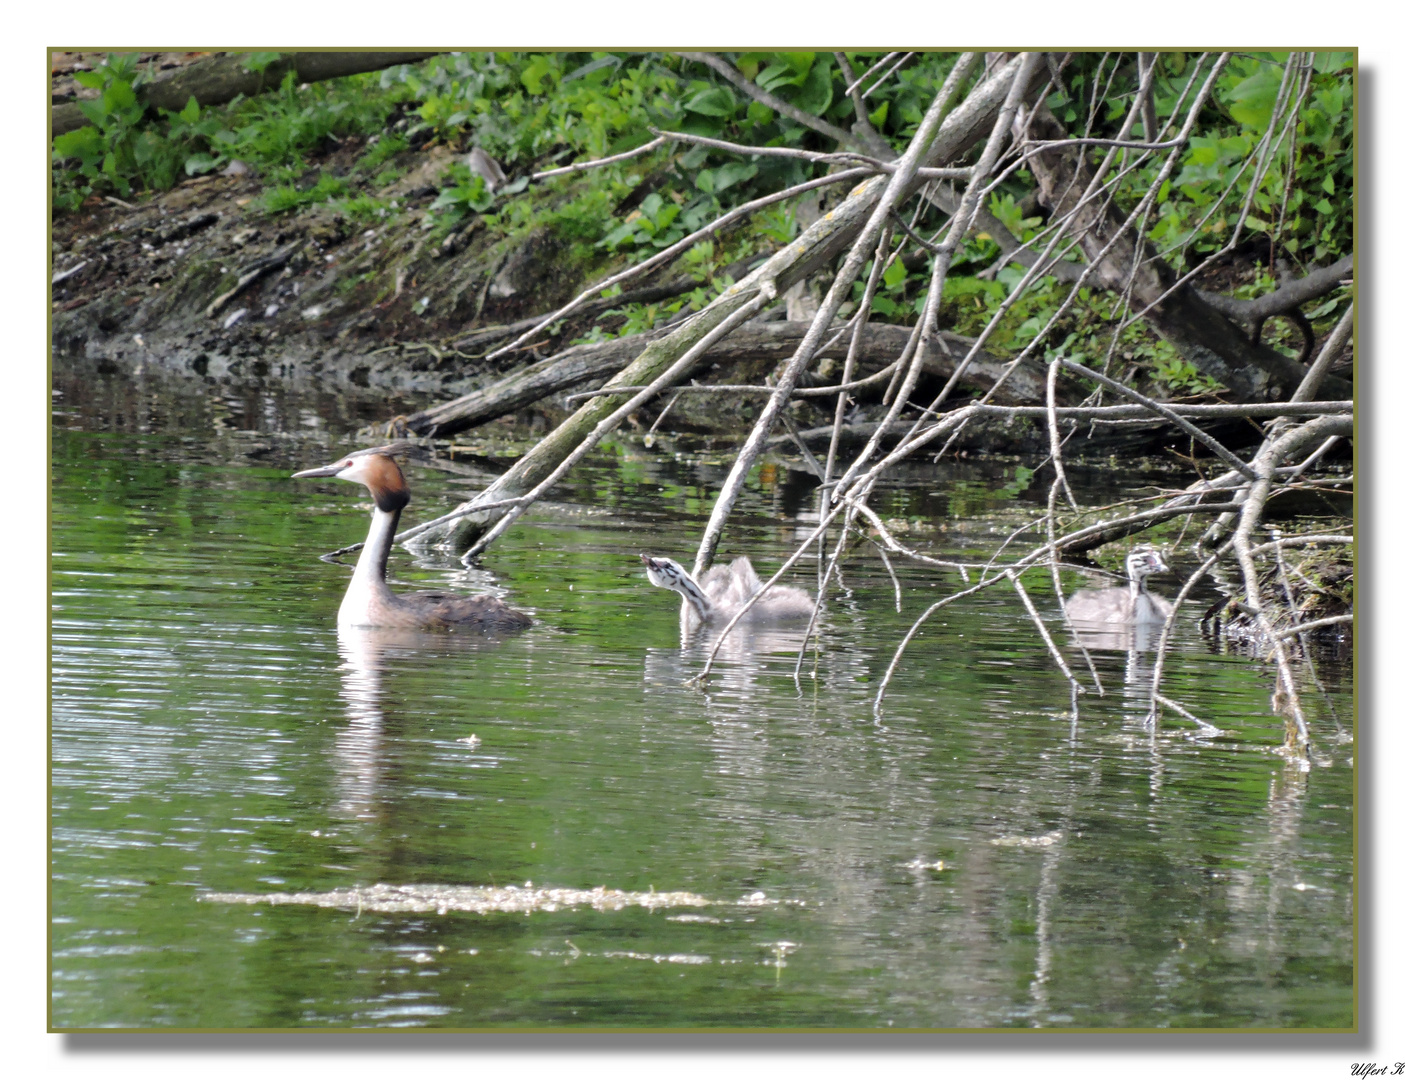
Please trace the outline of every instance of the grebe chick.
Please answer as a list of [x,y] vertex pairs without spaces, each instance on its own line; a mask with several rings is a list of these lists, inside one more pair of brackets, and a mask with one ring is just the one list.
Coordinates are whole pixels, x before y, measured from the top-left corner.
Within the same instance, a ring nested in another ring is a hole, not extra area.
[[411,498],[403,473],[389,454],[395,447],[379,447],[352,453],[332,464],[294,473],[293,478],[330,477],[366,485],[375,501],[371,526],[338,614],[338,625],[434,629],[460,628],[480,632],[517,631],[531,625],[531,618],[487,594],[470,597],[444,592],[426,592],[397,595],[386,584],[386,567],[400,515]]
[[1150,574],[1170,571],[1168,566],[1157,549],[1149,545],[1139,545],[1128,552],[1126,569],[1130,585],[1122,587],[1078,590],[1065,604],[1068,619],[1073,622],[1142,625],[1160,625],[1170,613],[1171,603],[1163,597],[1147,591],[1145,581]]
[[[697,583],[675,560],[640,555],[649,580],[655,586],[676,591],[684,598],[690,630],[709,622],[724,626],[761,587],[762,583],[747,557],[741,556],[728,565],[713,565]],[[773,586],[748,610],[744,621],[754,622],[808,619],[815,609],[815,602],[802,590],[787,586]]]

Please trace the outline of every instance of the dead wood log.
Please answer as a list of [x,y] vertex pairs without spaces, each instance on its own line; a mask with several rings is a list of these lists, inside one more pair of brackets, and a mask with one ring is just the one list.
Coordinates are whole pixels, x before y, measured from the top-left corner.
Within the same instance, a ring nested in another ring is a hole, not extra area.
[[[290,70],[299,82],[308,83],[384,69],[399,64],[417,62],[437,54],[441,50],[408,52],[295,52],[285,54],[259,72],[245,68],[246,53],[213,57],[188,65],[136,88],[137,96],[149,110],[157,108],[179,111],[193,96],[202,107],[225,104],[240,95],[250,96],[279,86]],[[51,137],[61,135],[90,123],[76,102],[54,105],[51,112]]]
[[1274,292],[1252,299],[1239,299],[1206,292],[1200,293],[1210,306],[1233,319],[1251,326],[1273,316],[1287,314],[1303,304],[1328,294],[1353,275],[1354,255],[1347,255],[1327,267],[1313,271],[1300,278],[1285,282]]
[[[508,414],[552,394],[616,374],[639,355],[649,343],[665,336],[669,329],[658,329],[619,340],[574,346],[557,355],[521,369],[491,385],[447,403],[409,416],[404,424],[419,436],[446,436]],[[716,364],[758,360],[783,361],[793,354],[810,326],[807,322],[780,322],[746,323],[708,351],[701,362]],[[912,331],[906,326],[869,323],[863,335],[861,374],[896,361],[902,354]],[[926,372],[932,377],[948,379],[974,339],[943,332],[940,349],[926,357]],[[1044,390],[1039,380],[1021,369],[1014,372],[1002,386],[997,400],[1002,404],[1038,404]],[[1001,360],[981,352],[963,376],[970,386],[982,391],[990,389],[1005,369]],[[819,358],[844,359],[849,345],[845,336],[819,352]]]
[[[1103,256],[1097,272],[1102,287],[1127,293],[1135,311],[1141,311],[1158,334],[1172,343],[1186,360],[1226,385],[1242,401],[1286,398],[1305,375],[1305,366],[1264,344],[1253,341],[1245,331],[1193,289],[1182,287],[1164,296],[1177,280],[1175,272],[1161,259],[1149,241],[1143,241],[1140,253],[1136,238],[1128,234],[1112,240],[1127,218],[1110,199],[1091,199],[1072,215],[1086,257],[1090,260]],[[1049,149],[1031,156],[1029,164],[1039,186],[1041,203],[1054,208],[1072,207],[1084,200],[1093,174],[1073,150]],[[1066,140],[1067,133],[1046,107],[1041,107],[1030,121],[1029,138],[1040,141]],[[1351,397],[1351,386],[1347,381],[1333,377],[1323,391],[1336,398]]]

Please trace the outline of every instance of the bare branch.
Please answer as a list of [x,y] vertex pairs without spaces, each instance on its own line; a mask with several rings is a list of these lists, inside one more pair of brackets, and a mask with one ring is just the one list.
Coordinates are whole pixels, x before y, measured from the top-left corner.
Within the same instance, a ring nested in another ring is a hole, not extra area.
[[670,141],[667,136],[661,136],[630,151],[603,158],[577,163],[532,174],[531,181],[538,181],[559,176],[569,175],[631,159],[646,154]]
[[858,93],[856,87],[858,81],[846,55],[842,50],[836,50],[834,55],[846,81],[846,94],[850,97],[855,109],[855,127],[868,146],[875,147],[880,144],[887,146],[887,142],[873,126],[863,96]]
[[[768,156],[804,160],[817,164],[860,164],[875,172],[891,174],[897,170],[896,162],[857,152],[845,151],[826,153],[789,147],[751,146],[684,132],[666,131],[651,127],[650,131],[670,140],[708,147],[744,156]],[[969,176],[971,170],[965,167],[949,168],[923,168],[918,169],[916,175],[925,180],[963,179]]]
[[762,291],[723,320],[649,385],[597,423],[590,435],[579,443],[552,472],[524,496],[516,500],[516,505],[473,545],[462,558],[467,562],[483,550],[505,531],[534,502],[633,411],[682,376],[711,345],[774,299],[775,293]]

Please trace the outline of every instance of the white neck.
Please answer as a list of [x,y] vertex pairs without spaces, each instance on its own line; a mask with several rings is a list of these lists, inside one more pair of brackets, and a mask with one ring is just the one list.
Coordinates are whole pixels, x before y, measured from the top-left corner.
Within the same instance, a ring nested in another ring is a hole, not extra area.
[[373,512],[371,526],[346,593],[339,611],[338,620],[339,624],[370,625],[373,621],[370,616],[372,603],[387,603],[392,595],[385,581],[387,564],[400,514],[399,510],[388,513],[376,507]]
[[679,592],[684,598],[685,602],[691,603],[701,619],[706,620],[714,609],[712,603],[695,581],[684,572],[679,578],[675,591]]

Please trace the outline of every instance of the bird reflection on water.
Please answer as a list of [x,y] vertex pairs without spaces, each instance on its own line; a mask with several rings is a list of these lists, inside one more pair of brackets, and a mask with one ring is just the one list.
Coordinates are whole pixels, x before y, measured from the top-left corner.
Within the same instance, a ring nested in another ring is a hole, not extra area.
[[436,652],[442,660],[477,654],[500,644],[500,638],[456,635],[397,627],[342,626],[338,627],[340,694],[347,723],[336,733],[334,755],[338,794],[336,814],[351,820],[379,819],[386,751],[384,747],[387,711],[401,703],[386,694],[383,680],[398,659],[415,660]]

